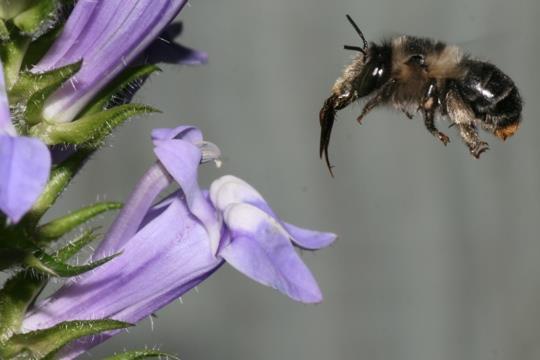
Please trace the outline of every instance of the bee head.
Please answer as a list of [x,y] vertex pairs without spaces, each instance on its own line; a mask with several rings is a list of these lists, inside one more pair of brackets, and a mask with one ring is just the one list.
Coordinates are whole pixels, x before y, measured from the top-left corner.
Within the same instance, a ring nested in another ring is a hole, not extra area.
[[345,15],[363,42],[363,47],[346,45],[343,47],[348,50],[359,51],[362,55],[363,68],[359,75],[353,81],[353,85],[358,97],[364,96],[380,88],[390,77],[392,62],[392,48],[390,43],[384,43],[380,45],[373,43],[368,44],[362,32],[349,15]]
[[364,63],[362,70],[352,81],[352,86],[355,90],[358,97],[365,96],[377,90],[390,79],[392,68],[392,47],[388,44],[379,45],[371,43],[368,49],[367,54],[363,59]]

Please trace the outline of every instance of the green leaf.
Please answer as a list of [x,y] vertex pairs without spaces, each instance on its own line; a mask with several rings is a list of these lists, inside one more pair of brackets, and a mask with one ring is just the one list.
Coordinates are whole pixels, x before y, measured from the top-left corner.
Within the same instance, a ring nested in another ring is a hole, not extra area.
[[33,302],[45,285],[47,281],[47,277],[27,271],[21,271],[7,280],[0,292],[0,345],[10,338],[14,333],[19,331],[23,319],[28,308]]
[[24,351],[25,351],[36,359],[49,359],[66,345],[72,341],[85,336],[96,334],[106,331],[116,330],[134,326],[131,324],[114,320],[79,320],[77,321],[67,321],[50,328],[12,336],[0,349],[0,358],[11,358]]
[[58,16],[58,12],[60,5],[60,1],[56,0],[40,0],[33,6],[14,17],[13,22],[16,27],[24,34],[29,35],[36,38],[43,34],[44,32],[52,27],[51,24],[55,21]]
[[67,264],[52,256],[42,251],[37,251],[35,254],[27,256],[24,260],[25,265],[45,274],[57,277],[70,277],[79,275],[92,270],[102,265],[120,255],[122,253],[118,253],[87,264],[78,266]]
[[161,69],[155,65],[150,64],[129,68],[123,72],[112,81],[110,83],[107,87],[100,92],[86,109],[81,113],[81,117],[99,112],[105,109],[108,104],[114,100],[114,98],[123,92],[128,90],[132,85],[138,81],[141,81],[156,72],[161,71]]
[[85,116],[75,121],[66,123],[61,123],[43,122],[31,128],[30,135],[41,138],[46,144],[51,145],[62,144],[60,143],[78,145],[87,143],[91,146],[97,146],[113,129],[121,124],[131,117],[159,111],[149,106],[138,104],[126,104],[103,111]]
[[118,354],[106,358],[103,360],[136,360],[155,357],[167,359],[175,359],[180,360],[177,356],[158,351],[150,350],[143,350],[141,351],[131,351]]
[[37,236],[39,242],[48,242],[52,240],[55,240],[82,224],[88,221],[98,215],[107,211],[119,209],[124,205],[118,202],[100,202],[78,210],[68,215],[58,219],[56,219],[38,228]]
[[95,234],[95,229],[90,229],[92,230],[87,230],[65,246],[57,251],[53,256],[60,261],[66,261],[79,252],[83,247],[87,245],[93,241],[97,238],[97,234]]
[[87,160],[94,151],[93,149],[78,149],[78,151],[52,169],[49,180],[43,192],[23,220],[24,225],[32,230],[49,208],[53,205],[60,195]]

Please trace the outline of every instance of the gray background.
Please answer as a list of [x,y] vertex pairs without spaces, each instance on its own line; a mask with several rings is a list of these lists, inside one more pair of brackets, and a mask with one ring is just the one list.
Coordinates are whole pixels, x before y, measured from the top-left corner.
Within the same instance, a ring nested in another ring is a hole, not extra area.
[[[153,127],[191,123],[203,128],[206,138],[218,144],[224,153],[224,165],[219,171],[208,165],[202,171],[201,183],[207,185],[218,175],[233,173],[254,185],[284,219],[299,225],[337,232],[341,239],[330,249],[302,256],[316,276],[326,299],[317,307],[298,304],[225,266],[195,291],[158,313],[153,332],[147,319],[128,334],[116,337],[91,353],[98,359],[116,350],[158,346],[163,350],[178,353],[183,360],[253,359],[480,360],[540,358],[540,214],[539,77],[536,66],[540,52],[538,23],[539,1],[477,0],[441,1],[415,0],[269,1],[231,0],[227,1],[195,1],[180,14],[185,26],[182,43],[209,51],[210,63],[203,67],[165,67],[165,72],[153,78],[137,96],[137,100],[159,107],[165,114],[131,122],[115,134],[63,197],[56,214],[101,198],[123,200],[153,159],[149,133]],[[453,130],[440,125],[453,139],[446,149],[425,130],[420,117],[410,120],[391,109],[375,110],[360,128],[354,121],[362,106],[356,105],[340,113],[330,148],[337,178],[332,179],[317,155],[319,131],[318,112],[332,84],[352,55],[341,46],[360,42],[344,16],[350,12],[371,41],[398,33],[427,36],[458,44],[482,59],[490,59],[515,80],[525,98],[524,123],[517,136],[504,143],[484,133],[492,148],[478,161],[472,158]]]

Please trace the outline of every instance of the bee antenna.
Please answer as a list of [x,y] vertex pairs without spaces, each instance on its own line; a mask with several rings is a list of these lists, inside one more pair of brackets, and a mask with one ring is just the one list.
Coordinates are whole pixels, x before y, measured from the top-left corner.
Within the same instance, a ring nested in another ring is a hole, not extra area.
[[365,55],[366,55],[366,51],[368,47],[368,43],[365,38],[362,32],[358,26],[354,21],[349,14],[345,14],[348,20],[361,38],[363,42],[363,47],[361,48],[359,47],[345,46],[345,49],[350,50],[355,50],[360,51]]
[[364,56],[368,56],[367,55],[366,51],[362,48],[357,46],[345,45],[344,44],[344,49],[349,50],[357,51],[361,52]]

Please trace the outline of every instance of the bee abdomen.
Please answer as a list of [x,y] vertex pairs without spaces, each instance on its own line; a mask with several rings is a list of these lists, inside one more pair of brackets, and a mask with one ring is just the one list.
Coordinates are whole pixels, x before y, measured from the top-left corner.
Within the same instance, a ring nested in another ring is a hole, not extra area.
[[492,132],[503,140],[514,134],[518,127],[521,120],[522,101],[516,86],[510,78],[500,70],[492,64],[473,60],[467,60],[464,64],[469,70],[459,85],[461,92],[484,127]]

